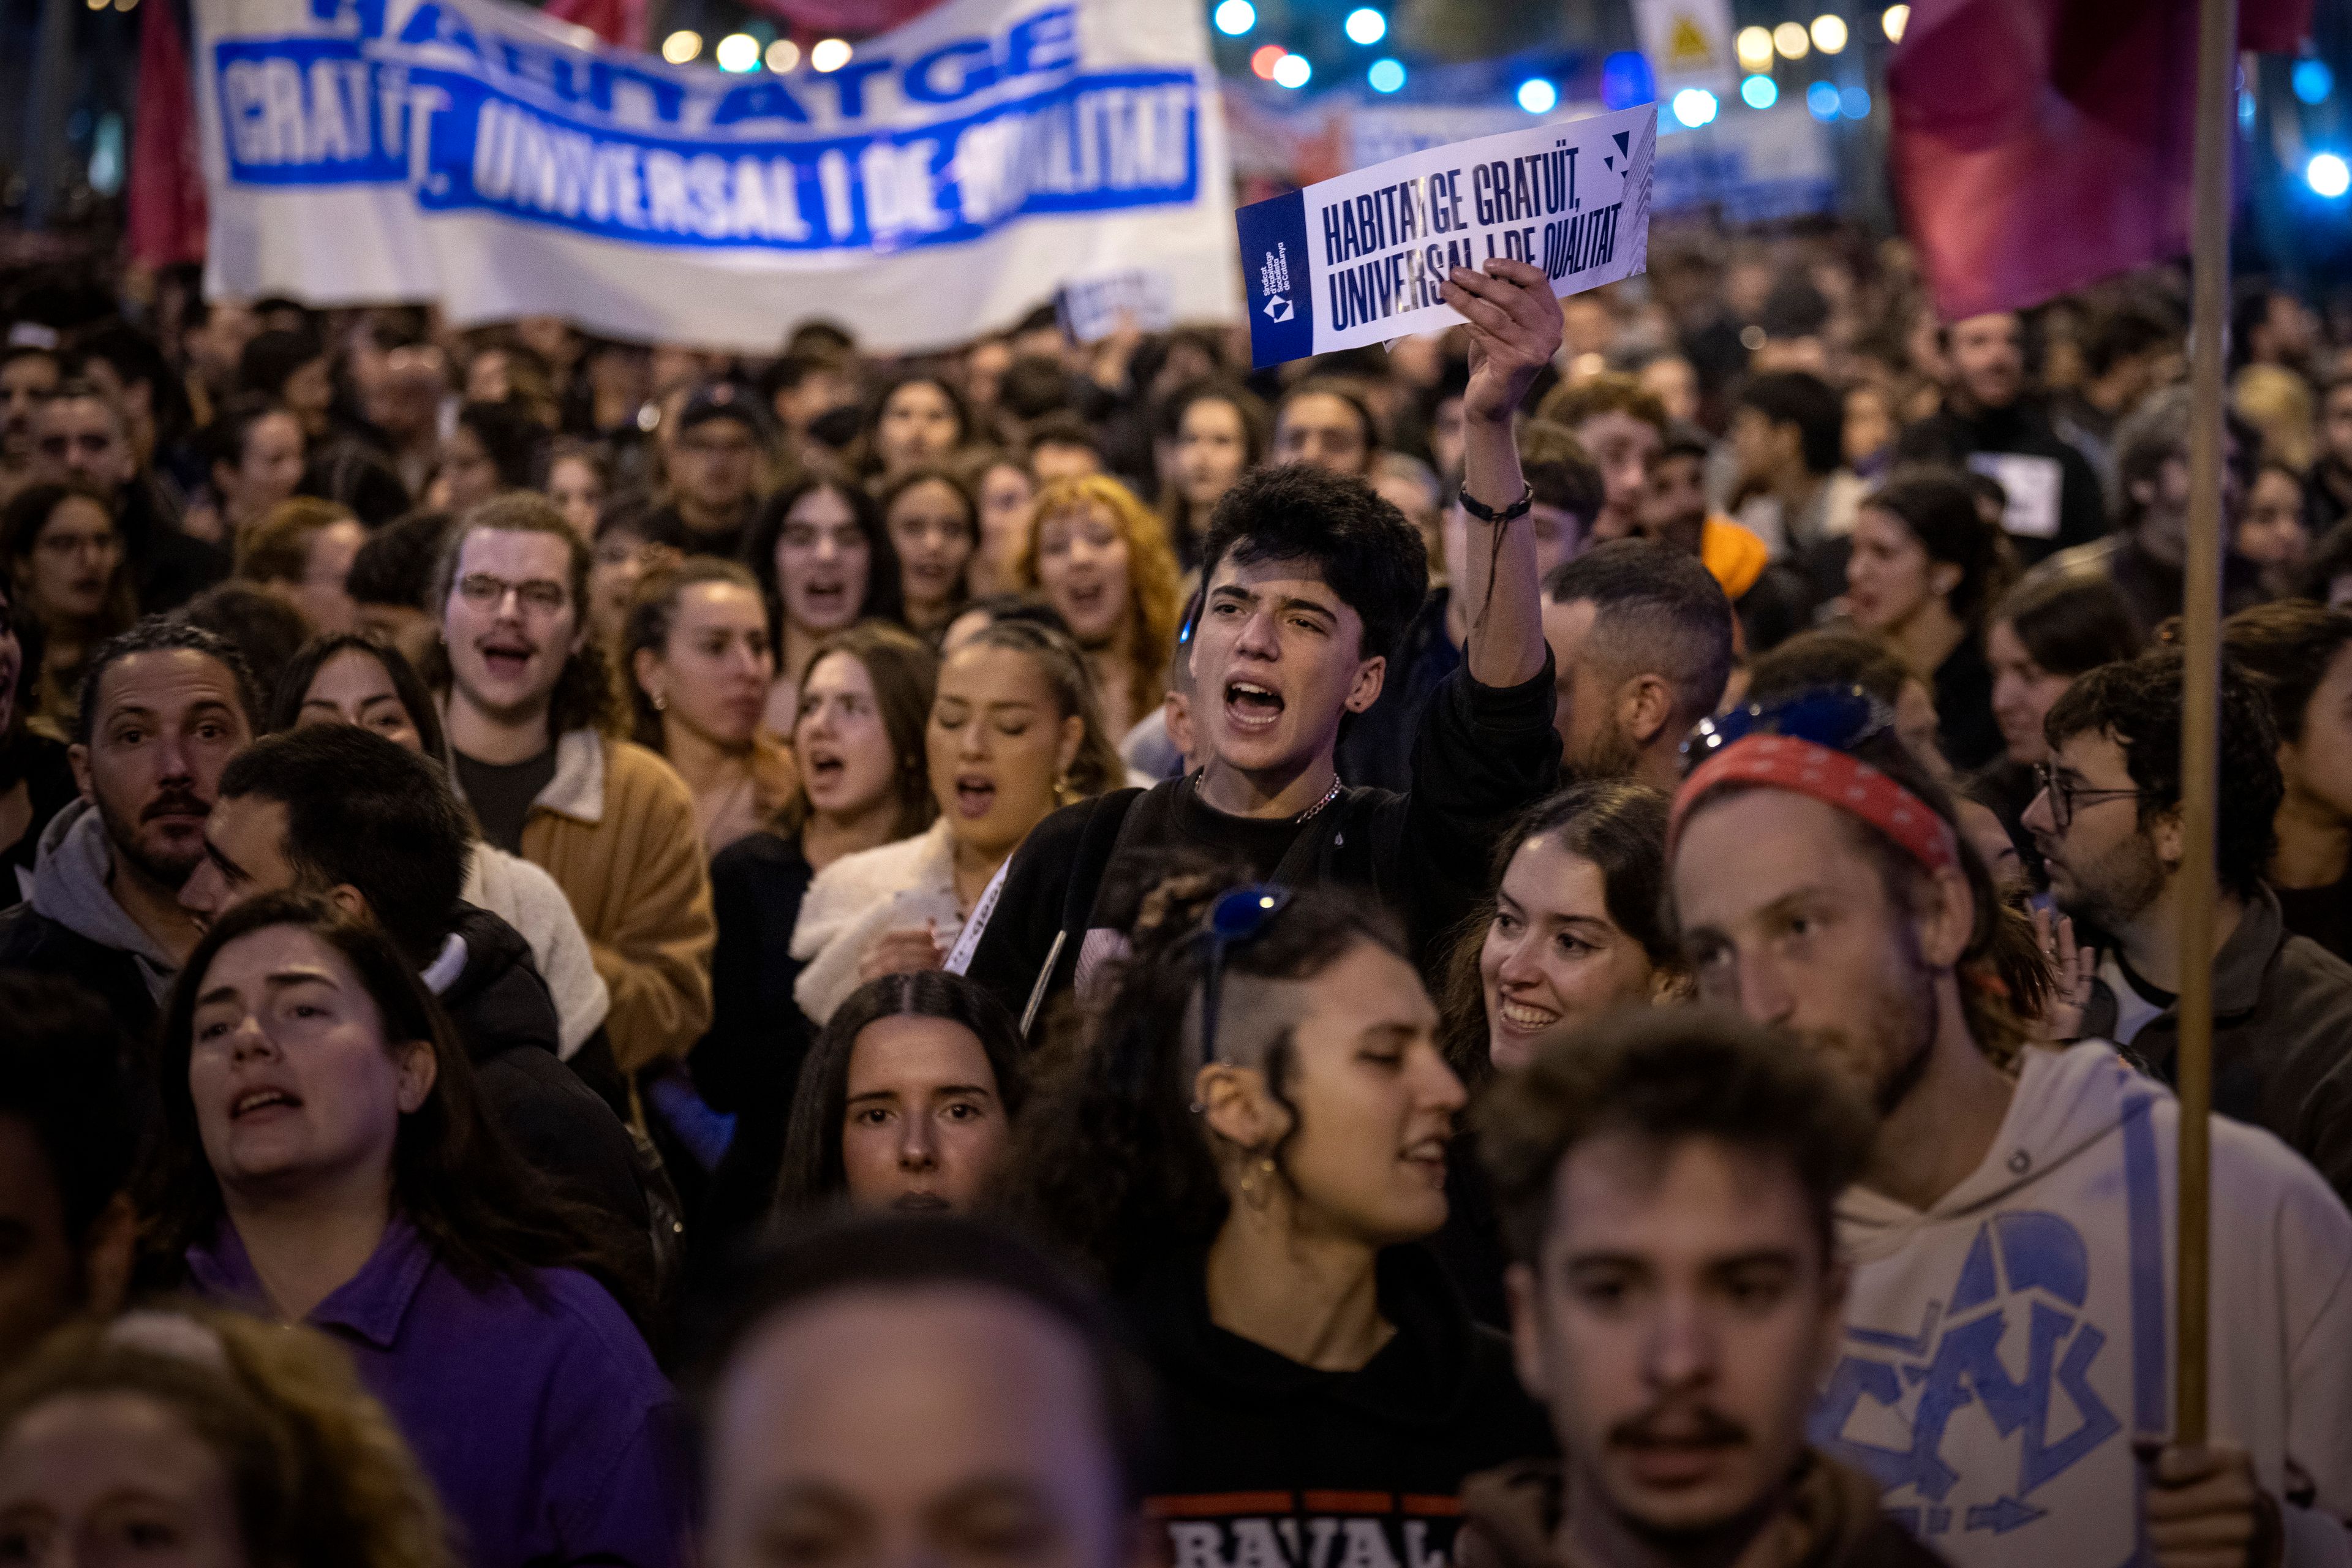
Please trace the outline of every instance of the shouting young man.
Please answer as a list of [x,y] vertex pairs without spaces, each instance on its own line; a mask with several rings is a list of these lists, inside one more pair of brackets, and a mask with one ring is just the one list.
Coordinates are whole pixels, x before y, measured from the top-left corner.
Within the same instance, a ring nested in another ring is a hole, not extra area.
[[1445,289],[1472,337],[1462,504],[1475,524],[1461,595],[1470,613],[1464,667],[1441,683],[1423,710],[1410,794],[1343,786],[1333,762],[1342,722],[1378,699],[1398,636],[1423,602],[1427,552],[1416,530],[1361,479],[1297,463],[1248,475],[1219,504],[1204,550],[1204,604],[1191,640],[1195,739],[1209,758],[1202,770],[1146,791],[1124,791],[1063,809],[1034,828],[973,917],[985,927],[967,970],[1026,1020],[1050,994],[1088,984],[1102,959],[1120,951],[1134,912],[1108,868],[1134,855],[1181,850],[1242,866],[1261,881],[1343,884],[1394,907],[1406,918],[1423,972],[1434,973],[1442,938],[1475,901],[1494,837],[1512,815],[1552,789],[1559,762],[1528,492],[1514,442],[1512,419],[1534,377],[1560,344],[1561,314],[1541,271],[1499,258],[1483,274],[1457,268]]

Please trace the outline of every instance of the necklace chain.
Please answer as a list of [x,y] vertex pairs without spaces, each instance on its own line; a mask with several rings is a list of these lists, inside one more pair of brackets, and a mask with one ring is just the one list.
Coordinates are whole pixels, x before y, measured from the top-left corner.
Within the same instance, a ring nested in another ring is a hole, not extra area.
[[[1302,826],[1318,816],[1343,792],[1343,782],[1336,773],[1328,791],[1313,805],[1292,819],[1295,824]],[[1199,798],[1205,777],[1205,769],[1191,774],[1191,786],[1195,798]]]

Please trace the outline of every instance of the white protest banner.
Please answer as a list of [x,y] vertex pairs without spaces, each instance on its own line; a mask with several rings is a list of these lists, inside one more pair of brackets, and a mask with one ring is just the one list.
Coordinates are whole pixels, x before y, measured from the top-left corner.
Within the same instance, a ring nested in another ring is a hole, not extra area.
[[1636,0],[1634,9],[1643,52],[1651,64],[1657,99],[1669,101],[1675,90],[1696,87],[1727,94],[1735,86],[1737,65],[1730,0]]
[[1450,270],[1504,256],[1540,266],[1563,297],[1644,271],[1656,122],[1654,104],[1576,121],[1553,122],[1410,154],[1243,208],[1236,214],[1255,366],[1444,329],[1461,319],[1440,293]]
[[1149,265],[1171,279],[1176,316],[1231,321],[1241,300],[1226,220],[1231,189],[1216,83],[1200,6],[1153,0],[947,0],[904,26],[864,41],[837,70],[729,74],[605,47],[584,31],[504,0],[197,0],[199,86],[211,219],[207,291],[215,297],[284,294],[317,306],[433,300],[458,325],[549,312],[614,338],[772,351],[797,320],[829,316],[881,353],[934,348],[1010,324],[1066,281]]
[[1166,331],[1177,324],[1175,281],[1163,268],[1140,268],[1066,283],[1055,298],[1057,318],[1066,334],[1074,343],[1089,344],[1101,341],[1120,329],[1122,322],[1139,332]]

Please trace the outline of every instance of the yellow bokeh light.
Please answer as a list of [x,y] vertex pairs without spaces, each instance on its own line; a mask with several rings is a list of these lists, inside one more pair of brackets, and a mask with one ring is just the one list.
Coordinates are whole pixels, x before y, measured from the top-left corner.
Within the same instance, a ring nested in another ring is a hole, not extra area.
[[1735,40],[1737,56],[1743,69],[1752,72],[1769,71],[1773,62],[1774,51],[1771,32],[1767,28],[1752,26],[1739,30]]
[[1912,9],[1908,4],[1897,4],[1888,7],[1882,16],[1882,26],[1886,37],[1892,42],[1899,43],[1903,38]]
[[1790,60],[1802,59],[1810,51],[1811,44],[1807,31],[1803,25],[1792,21],[1781,24],[1774,29],[1772,36],[1774,44],[1780,54]]
[[703,42],[700,35],[693,31],[681,29],[667,36],[662,44],[662,54],[665,60],[673,65],[682,65],[691,62],[700,54]]

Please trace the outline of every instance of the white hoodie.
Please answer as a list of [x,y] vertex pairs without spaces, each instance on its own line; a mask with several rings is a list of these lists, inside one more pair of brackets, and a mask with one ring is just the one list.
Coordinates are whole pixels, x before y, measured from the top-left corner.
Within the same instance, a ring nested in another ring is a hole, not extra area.
[[[1879,1479],[1886,1509],[1958,1568],[2115,1568],[2141,1559],[2141,1475],[2132,1439],[2170,1427],[2178,1107],[2168,1089],[2132,1071],[2107,1044],[2088,1041],[2063,1052],[2030,1050],[2000,1131],[1981,1166],[1925,1214],[1856,1186],[1840,1202],[1840,1235],[1854,1265],[1844,1350],[1813,1423],[1820,1446]],[[2247,1448],[2262,1487],[2284,1500],[2290,1568],[2352,1565],[2352,1216],[2313,1169],[2268,1132],[2213,1119],[2210,1432]]]

